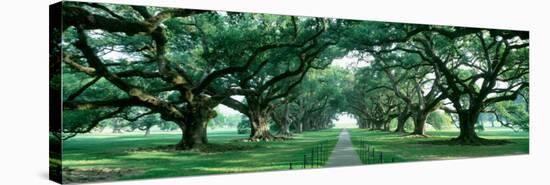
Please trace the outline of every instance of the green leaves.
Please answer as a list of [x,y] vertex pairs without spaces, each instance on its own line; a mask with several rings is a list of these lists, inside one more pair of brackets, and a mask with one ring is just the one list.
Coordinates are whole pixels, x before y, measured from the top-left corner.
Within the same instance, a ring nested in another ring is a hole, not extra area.
[[447,129],[453,127],[452,118],[446,113],[442,111],[434,111],[428,115],[427,122],[427,123],[431,125],[434,129],[439,130]]
[[[321,18],[213,11],[190,11],[164,8],[67,2],[67,26],[63,32],[61,47],[68,60],[62,65],[63,96],[65,101],[87,102],[124,99],[126,104],[122,113],[136,113],[136,107],[158,111],[160,115],[147,116],[134,124],[149,123],[164,124],[163,120],[196,109],[195,105],[207,105],[211,108],[230,95],[245,95],[248,100],[253,99],[267,109],[272,102],[293,101],[293,112],[318,111],[308,115],[323,118],[316,121],[328,122],[339,112],[353,112],[358,117],[369,117],[378,121],[395,117],[400,110],[407,110],[404,105],[425,112],[434,110],[446,97],[460,111],[480,111],[494,105],[494,111],[515,128],[528,130],[528,110],[522,111],[521,104],[501,103],[520,95],[528,95],[529,67],[529,39],[523,32],[455,27],[344,20]],[[347,71],[330,65],[333,61],[345,56],[365,60],[367,64]],[[91,119],[76,120],[76,116],[83,114],[104,114],[93,109],[86,112],[68,112],[67,118],[72,126]],[[444,128],[450,120],[445,114],[435,113],[429,118],[437,128]],[[220,116],[212,121],[212,125],[227,125],[225,116]],[[88,47],[74,47],[80,39],[86,38]],[[133,101],[130,91],[138,92],[142,95]],[[101,74],[96,74],[94,67],[101,69]],[[61,82],[53,82],[54,87]],[[117,114],[109,117],[121,117]]]
[[529,131],[529,113],[527,109],[528,104],[519,99],[516,101],[508,101],[496,103],[494,106],[495,112],[494,112],[498,122],[500,122],[502,126],[508,127],[517,130]]

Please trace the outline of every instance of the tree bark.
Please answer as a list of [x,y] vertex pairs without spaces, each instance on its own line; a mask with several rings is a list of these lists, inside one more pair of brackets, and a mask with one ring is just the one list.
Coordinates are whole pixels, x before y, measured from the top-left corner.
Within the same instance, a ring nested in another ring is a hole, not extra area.
[[359,118],[359,127],[362,129],[368,129],[369,125],[367,120],[363,118]]
[[286,136],[291,136],[290,129],[288,122],[283,122],[280,129],[281,129],[279,133],[279,135]]
[[405,131],[404,127],[408,118],[410,117],[410,113],[408,107],[408,105],[406,109],[401,112],[400,113],[398,116],[397,123],[397,127],[395,131],[393,132],[400,133],[405,133]]
[[250,140],[253,141],[261,141],[259,140],[267,141],[271,140],[275,137],[269,132],[269,128],[267,120],[269,115],[266,110],[256,109],[252,109],[250,112],[249,117],[251,124],[251,129]]
[[400,133],[405,133],[405,131],[404,127],[407,120],[409,116],[408,113],[401,113],[398,118],[397,123],[397,127],[395,131],[393,132]]
[[373,121],[365,120],[366,123],[365,128],[368,129],[373,129],[374,128],[372,122]]
[[146,137],[150,135],[150,127],[148,127],[145,131],[144,137]]
[[197,148],[202,145],[207,144],[208,142],[206,135],[206,122],[202,122],[199,120],[195,120],[193,124],[187,124],[186,128],[182,130],[182,138],[181,140],[176,147],[176,149],[185,150]]
[[203,107],[201,108],[199,107],[191,109],[196,111],[190,111],[185,114],[184,120],[180,123],[177,123],[182,131],[182,138],[180,142],[176,145],[176,149],[181,150],[185,150],[197,148],[208,143],[207,134],[206,135],[207,129],[207,124],[209,120],[215,116],[215,112],[208,108]]
[[376,122],[375,123],[375,130],[382,130],[383,124],[382,122],[378,121]]
[[429,113],[429,112],[420,111],[416,113],[415,117],[414,130],[412,134],[413,135],[420,135],[425,136],[425,124],[427,117]]
[[296,126],[296,132],[298,133],[302,133],[303,131],[303,122],[298,122]]
[[386,131],[390,132],[388,131],[390,131],[390,126],[389,121],[387,122],[382,123],[385,124],[383,126],[383,130]]
[[309,119],[305,119],[307,120],[303,122],[302,125],[302,129],[303,133],[305,131],[310,131]]
[[476,134],[475,129],[475,124],[477,121],[479,115],[479,111],[471,110],[467,110],[469,111],[458,112],[459,117],[460,133],[458,137],[453,139],[453,141],[456,141],[458,145],[459,144],[470,145],[477,145],[481,144],[481,138]]
[[274,121],[276,122],[280,129],[278,135],[284,137],[291,137],[292,135],[290,132],[290,121],[289,108],[289,104],[285,102],[283,114],[281,115],[276,114],[276,112],[272,112],[271,116]]

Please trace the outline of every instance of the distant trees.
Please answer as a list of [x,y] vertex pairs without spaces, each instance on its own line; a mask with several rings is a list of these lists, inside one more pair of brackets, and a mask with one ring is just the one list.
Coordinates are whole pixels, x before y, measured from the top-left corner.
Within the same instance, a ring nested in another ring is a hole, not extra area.
[[372,66],[369,66],[358,69],[355,73],[354,80],[352,84],[344,93],[348,108],[348,112],[354,114],[358,119],[359,128],[366,128],[374,130],[382,130],[389,131],[390,129],[389,125],[391,120],[399,116],[399,110],[402,105],[398,98],[396,98],[392,88],[386,85],[389,83],[388,79],[382,78],[383,72],[378,70]]
[[445,129],[449,128],[453,126],[452,119],[448,114],[443,111],[435,111],[431,113],[430,113],[427,118],[426,123],[430,124],[434,129],[439,130]]
[[[402,132],[403,125],[406,120],[408,115],[413,117],[414,125],[413,135],[425,135],[425,126],[426,120],[429,114],[438,108],[446,97],[438,88],[439,78],[433,75],[433,69],[424,61],[416,56],[401,52],[392,52],[392,55],[382,54],[375,54],[375,65],[380,65],[380,70],[382,70],[391,83],[390,88],[395,92],[393,93],[405,103],[404,107],[399,117],[397,131]],[[385,52],[386,51],[380,51],[376,53]]]
[[345,85],[348,85],[350,78],[348,72],[343,69],[336,67],[332,67],[322,70],[316,70],[312,72],[298,88],[295,92],[296,96],[297,96],[293,102],[296,108],[293,113],[296,117],[293,123],[296,132],[300,133],[304,131],[309,131],[330,128],[334,126],[332,122],[336,117],[338,115],[345,110],[344,98],[342,94]]
[[[214,118],[208,123],[212,129],[219,128],[236,128],[241,119],[241,116],[236,114],[227,115],[218,113],[215,118]],[[217,110],[217,112],[221,112],[219,111]]]

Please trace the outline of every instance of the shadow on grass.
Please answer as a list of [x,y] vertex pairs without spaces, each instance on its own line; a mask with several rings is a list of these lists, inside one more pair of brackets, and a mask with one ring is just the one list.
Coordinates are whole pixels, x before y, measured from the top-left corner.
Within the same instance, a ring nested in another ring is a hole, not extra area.
[[256,149],[261,147],[261,145],[251,145],[233,144],[227,143],[223,144],[209,143],[210,144],[200,145],[198,148],[190,150],[177,150],[175,145],[165,145],[149,147],[143,147],[135,148],[127,150],[127,152],[169,152],[167,153],[174,152],[178,153],[182,152],[189,153],[187,152],[202,153],[218,153],[223,152],[240,151],[244,151]]
[[[305,132],[301,134],[296,134],[293,139],[281,141],[235,142],[233,140],[247,138],[234,132],[209,133],[209,139],[210,143],[195,150],[175,150],[174,144],[181,138],[177,135],[153,134],[147,137],[132,135],[106,138],[91,136],[80,136],[65,144],[63,158],[64,166],[69,167],[66,173],[70,173],[72,177],[68,182],[100,182],[104,181],[170,177],[251,172],[283,170],[289,169],[289,163],[302,164],[304,155],[310,155],[312,148],[324,142],[327,151],[331,151],[335,144],[340,130],[331,130],[312,132]],[[109,173],[122,175],[109,175]]]
[[496,146],[501,145],[514,144],[515,143],[509,140],[499,139],[489,139],[479,138],[479,140],[475,142],[467,143],[465,143],[455,139],[445,140],[437,140],[417,141],[416,143],[420,144],[435,145],[439,145],[460,146]]

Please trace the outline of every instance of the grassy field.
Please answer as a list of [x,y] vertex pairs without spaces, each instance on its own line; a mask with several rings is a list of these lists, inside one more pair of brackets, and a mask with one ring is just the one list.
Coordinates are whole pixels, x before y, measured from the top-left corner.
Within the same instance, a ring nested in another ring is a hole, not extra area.
[[63,150],[64,182],[85,182],[130,179],[152,178],[229,173],[242,172],[250,172],[289,169],[289,162],[293,161],[296,167],[302,168],[304,154],[310,154],[312,148],[323,142],[328,152],[333,150],[340,129],[330,129],[316,132],[306,132],[295,136],[292,140],[265,142],[237,142],[236,139],[246,138],[248,135],[239,135],[234,131],[227,131],[209,132],[208,137],[213,149],[207,152],[189,151],[171,151],[164,149],[157,150],[155,147],[170,145],[179,142],[180,134],[162,134],[158,133],[145,137],[140,134],[118,134],[88,135],[78,136],[64,142]]
[[[210,145],[208,149],[201,152],[197,151],[178,151],[168,150],[165,146],[174,144],[179,141],[180,135],[176,133],[154,133],[147,137],[140,134],[93,134],[81,135],[64,142],[63,150],[64,182],[88,182],[184,176],[279,170],[289,170],[289,163],[293,162],[294,168],[302,168],[304,154],[310,159],[311,149],[323,142],[325,150],[330,152],[334,147],[340,129],[330,129],[316,132],[307,132],[296,135],[293,140],[265,142],[240,142],[235,140],[246,138],[248,135],[239,135],[234,131],[213,131],[208,134]],[[515,132],[504,129],[488,129],[478,134],[483,137],[490,139],[505,139],[511,141],[511,144],[488,146],[454,146],[430,144],[429,141],[451,139],[458,134],[456,130],[444,131],[429,131],[430,138],[412,138],[392,133],[359,129],[349,129],[356,152],[361,153],[359,147],[361,139],[365,139],[368,146],[376,148],[376,157],[380,151],[384,153],[385,163],[390,162],[393,157],[396,162],[449,159],[521,154],[527,154],[529,150],[528,132]],[[363,163],[368,162],[362,158]]]
[[[360,147],[361,139],[365,139],[368,146],[375,148],[375,155],[378,160],[379,156],[378,151],[383,153],[384,162],[390,162],[393,157],[396,162],[411,161],[454,159],[476,157],[499,156],[506,155],[529,154],[529,136],[527,132],[514,132],[508,129],[489,129],[478,133],[481,137],[489,139],[503,139],[513,142],[509,144],[488,146],[478,146],[442,145],[430,144],[429,141],[440,140],[448,140],[457,136],[458,130],[440,131],[428,131],[427,134],[431,136],[427,138],[418,137],[412,138],[398,134],[378,131],[368,131],[364,129],[350,129],[353,144],[356,152],[361,153]],[[367,163],[366,158],[362,158],[363,164]]]

